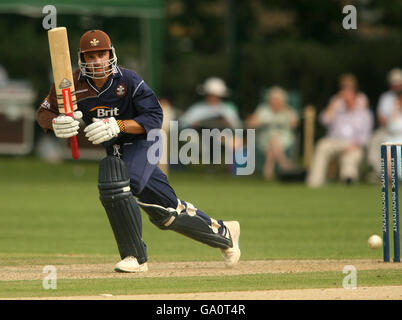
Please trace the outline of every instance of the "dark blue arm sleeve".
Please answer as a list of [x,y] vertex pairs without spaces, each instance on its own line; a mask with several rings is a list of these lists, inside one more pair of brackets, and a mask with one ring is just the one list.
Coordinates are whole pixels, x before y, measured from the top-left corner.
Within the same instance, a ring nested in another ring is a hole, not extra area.
[[138,112],[138,116],[133,119],[141,125],[146,131],[146,133],[153,129],[160,129],[162,125],[163,118],[163,114],[162,109],[156,96],[154,92],[153,92],[144,81],[139,87],[133,98],[134,105],[135,105]]

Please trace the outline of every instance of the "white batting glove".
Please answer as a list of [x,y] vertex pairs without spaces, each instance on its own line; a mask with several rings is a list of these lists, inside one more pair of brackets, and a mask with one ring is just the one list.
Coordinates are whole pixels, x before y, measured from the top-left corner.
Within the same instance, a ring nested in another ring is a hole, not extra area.
[[119,134],[120,130],[115,118],[111,117],[102,119],[93,118],[93,123],[87,126],[84,130],[89,141],[90,141],[94,144],[99,144],[103,142],[107,141],[115,137]]
[[59,138],[70,138],[78,134],[79,126],[79,122],[78,120],[82,118],[83,115],[81,111],[77,111],[72,114],[74,114],[74,118],[69,116],[64,115],[60,115],[52,120],[52,125],[55,136]]

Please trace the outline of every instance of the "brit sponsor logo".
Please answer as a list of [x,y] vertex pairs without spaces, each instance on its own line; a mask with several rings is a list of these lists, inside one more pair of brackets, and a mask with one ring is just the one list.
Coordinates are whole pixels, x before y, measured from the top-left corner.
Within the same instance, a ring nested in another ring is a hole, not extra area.
[[96,111],[96,117],[98,118],[111,117],[115,117],[119,115],[119,109],[117,108],[112,108],[105,106],[97,106],[89,110],[92,112]]

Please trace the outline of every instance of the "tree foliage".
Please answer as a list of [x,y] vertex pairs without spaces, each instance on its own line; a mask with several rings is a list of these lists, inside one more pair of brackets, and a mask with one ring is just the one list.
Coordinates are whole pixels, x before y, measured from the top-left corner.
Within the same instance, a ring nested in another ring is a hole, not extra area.
[[[358,30],[343,30],[342,25],[342,9],[346,2],[341,0],[299,0],[291,1],[257,0],[242,1],[230,0],[167,0],[161,94],[170,97],[176,107],[184,109],[197,99],[196,88],[206,77],[214,75],[222,77],[232,89],[232,97],[238,106],[242,117],[252,112],[259,100],[261,89],[273,85],[280,85],[287,89],[300,91],[303,104],[312,103],[321,109],[337,88],[337,77],[344,72],[353,72],[358,77],[361,89],[368,95],[374,109],[380,92],[387,88],[386,75],[391,68],[402,65],[402,2],[398,0],[364,0],[349,1],[357,8]],[[41,17],[29,17],[10,13],[1,15],[0,24],[1,49],[0,54],[1,64],[6,67],[11,79],[29,79],[38,93],[38,103],[48,93],[51,71],[46,33],[42,28]],[[143,29],[138,19],[122,17],[83,16],[79,15],[58,15],[58,25],[68,25],[72,60],[76,62],[76,48],[82,32],[94,28],[104,29],[111,35],[120,63],[141,72],[146,68],[140,40]]]

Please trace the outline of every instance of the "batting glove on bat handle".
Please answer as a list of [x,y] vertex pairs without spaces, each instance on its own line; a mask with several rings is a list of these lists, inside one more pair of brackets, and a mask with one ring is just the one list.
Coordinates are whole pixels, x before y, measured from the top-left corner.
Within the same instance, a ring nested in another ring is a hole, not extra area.
[[115,118],[111,117],[102,119],[94,118],[93,123],[87,126],[84,130],[89,141],[90,141],[94,144],[99,144],[110,140],[115,137],[117,137],[121,130],[120,129]]
[[79,126],[79,121],[76,119],[80,119],[82,116],[82,112],[78,111],[73,114],[64,115],[64,114],[60,115],[52,120],[52,125],[55,136],[59,138],[70,138],[78,134]]

